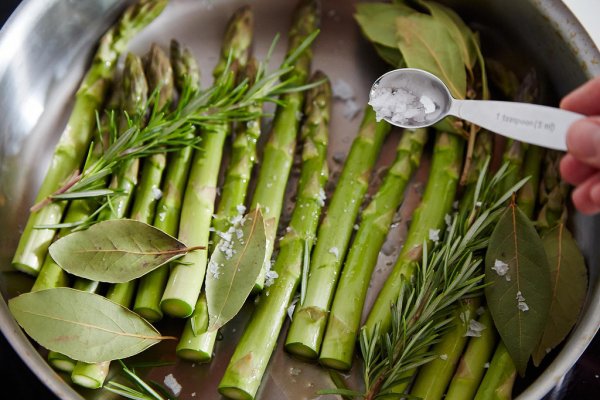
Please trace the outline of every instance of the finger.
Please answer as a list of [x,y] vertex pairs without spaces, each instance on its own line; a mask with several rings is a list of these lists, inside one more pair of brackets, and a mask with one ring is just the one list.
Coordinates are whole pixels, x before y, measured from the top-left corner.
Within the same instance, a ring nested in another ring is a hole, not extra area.
[[572,194],[573,205],[582,213],[590,215],[600,212],[600,172],[595,174],[574,190]]
[[600,115],[600,101],[598,101],[598,97],[600,94],[600,76],[585,83],[564,97],[560,103],[560,107],[564,109],[588,115]]
[[567,133],[567,145],[568,151],[573,157],[590,166],[600,169],[600,117],[592,117],[579,120],[572,124]]
[[583,163],[578,160],[570,154],[566,154],[561,160],[560,165],[560,173],[563,179],[568,183],[574,185],[578,185],[582,183],[597,172],[599,172],[598,169]]

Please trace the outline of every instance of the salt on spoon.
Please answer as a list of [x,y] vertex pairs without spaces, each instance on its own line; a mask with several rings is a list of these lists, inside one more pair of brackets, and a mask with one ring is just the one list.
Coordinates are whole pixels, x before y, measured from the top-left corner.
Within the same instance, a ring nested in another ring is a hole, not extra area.
[[419,69],[403,68],[388,72],[376,80],[371,89],[369,103],[375,111],[378,121],[382,119],[394,125],[405,128],[418,128],[432,125],[449,115],[457,116],[491,131],[517,140],[557,150],[566,150],[566,133],[571,124],[584,116],[580,114],[551,107],[524,103],[486,100],[459,100],[452,97],[446,85],[433,74]]

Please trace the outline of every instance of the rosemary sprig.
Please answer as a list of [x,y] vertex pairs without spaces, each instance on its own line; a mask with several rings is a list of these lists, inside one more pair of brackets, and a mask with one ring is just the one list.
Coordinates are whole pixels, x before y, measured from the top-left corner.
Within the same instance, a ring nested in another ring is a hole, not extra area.
[[[103,388],[111,392],[126,398],[136,400],[167,400],[140,377],[136,374],[135,370],[129,368],[119,359],[122,368],[122,372],[125,378],[126,378],[135,385],[135,387],[131,387],[112,380],[107,383]],[[168,400],[176,400],[175,396],[169,396]]]
[[[441,240],[429,250],[425,243],[423,247],[423,259],[412,281],[408,280],[404,283],[396,304],[392,305],[392,332],[381,332],[378,325],[371,335],[366,329],[362,330],[359,338],[361,351],[364,360],[363,375],[365,386],[365,392],[350,391],[346,389],[334,389],[321,392],[353,396],[370,400],[399,397],[394,388],[411,379],[416,368],[440,356],[430,352],[431,345],[455,322],[449,315],[460,299],[476,295],[482,288],[483,273],[481,268],[484,252],[487,247],[491,230],[498,219],[507,200],[525,183],[526,179],[521,180],[505,193],[498,193],[496,189],[506,175],[508,165],[503,166],[490,178],[486,176],[489,164],[489,159],[479,176],[473,200],[473,208],[453,216]],[[411,398],[408,394],[402,398]]]
[[[271,50],[264,62],[260,64],[255,83],[251,86],[246,79],[237,85],[232,78],[232,74],[224,73],[209,89],[194,91],[191,84],[186,85],[174,110],[160,109],[156,106],[157,96],[152,95],[146,108],[152,111],[148,117],[142,112],[133,116],[126,115],[126,129],[121,132],[115,122],[111,124],[104,154],[86,170],[73,174],[61,188],[32,207],[31,211],[35,211],[54,201],[100,196],[105,198],[99,203],[104,204],[116,192],[102,186],[103,179],[113,173],[133,158],[147,157],[153,154],[174,151],[186,146],[196,146],[203,137],[189,134],[196,131],[196,127],[203,127],[210,131],[210,126],[227,121],[245,121],[259,117],[250,106],[258,102],[279,102],[278,96],[293,91],[304,90],[317,84],[298,86],[289,75],[293,68],[293,62],[316,38],[319,31],[315,31],[288,57],[278,69],[272,72],[266,72],[266,66],[269,62]],[[231,70],[232,66],[229,61],[225,71]],[[277,38],[273,42],[273,48]]]

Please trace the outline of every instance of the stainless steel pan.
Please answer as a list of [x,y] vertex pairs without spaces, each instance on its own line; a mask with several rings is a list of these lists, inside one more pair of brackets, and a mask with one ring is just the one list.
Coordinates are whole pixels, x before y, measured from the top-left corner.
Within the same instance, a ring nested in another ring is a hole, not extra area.
[[[0,286],[2,293],[0,304],[0,327],[11,344],[27,364],[52,391],[64,399],[97,398],[99,393],[77,393],[46,364],[43,354],[27,338],[10,315],[4,300],[29,289],[32,279],[11,271],[10,261],[27,214],[67,115],[71,97],[83,72],[95,41],[123,6],[119,0],[25,0],[0,32],[0,201]],[[490,46],[502,48],[501,43],[518,43],[523,63],[535,62],[545,69],[559,97],[590,77],[600,74],[600,54],[575,18],[559,0],[481,0],[476,2],[447,0],[443,2],[458,7],[463,15],[478,23],[491,38],[505,38]],[[314,66],[327,72],[334,82],[342,80],[350,84],[360,107],[366,102],[368,89],[373,80],[386,70],[352,21],[353,2],[340,0],[324,0],[322,32],[316,44]],[[173,0],[167,11],[132,44],[132,50],[142,54],[152,40],[166,46],[173,36],[192,48],[204,71],[210,71],[214,65],[224,25],[229,16],[242,2],[233,0]],[[523,399],[539,399],[553,387],[577,360],[598,329],[600,322],[600,257],[594,246],[600,237],[599,219],[576,215],[573,219],[574,231],[585,254],[590,272],[590,289],[581,320],[562,349],[541,375],[519,396]],[[225,338],[218,346],[216,360],[210,365],[203,366],[182,362],[170,367],[156,368],[148,374],[158,381],[171,371],[183,385],[182,398],[191,398],[192,393],[203,399],[219,398],[215,390],[246,315],[223,332]],[[312,398],[316,389],[332,385],[317,367],[291,359],[278,348],[262,388],[262,399]],[[276,32],[285,35],[294,1],[255,0],[252,4],[256,14],[257,34],[255,52],[262,57]],[[347,151],[361,116],[350,118],[344,115],[348,105],[338,100],[334,107],[332,123],[333,139],[330,166],[336,167],[332,157]],[[166,344],[154,348],[147,357],[175,360],[172,345]],[[393,255],[381,254],[379,268],[383,277]],[[285,40],[280,40],[273,62],[278,63],[284,52]],[[176,323],[167,329],[176,332],[181,327]],[[403,235],[401,226],[394,237],[399,238]],[[382,160],[392,156],[384,151]]]

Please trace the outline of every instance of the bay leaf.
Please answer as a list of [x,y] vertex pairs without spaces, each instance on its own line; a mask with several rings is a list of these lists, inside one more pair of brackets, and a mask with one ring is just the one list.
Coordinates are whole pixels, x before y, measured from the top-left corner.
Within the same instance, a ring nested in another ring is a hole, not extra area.
[[9,309],[19,324],[31,338],[47,349],[64,354],[73,359],[90,363],[95,363],[130,357],[169,337],[164,337],[148,322],[132,311],[97,294],[62,287],[49,289],[23,294],[9,300]]
[[496,327],[519,373],[523,375],[531,355],[538,344],[545,326],[551,302],[551,286],[549,265],[543,243],[532,223],[513,201],[501,215],[491,235],[485,261],[485,297]]
[[96,281],[115,283],[127,282],[140,277],[153,270],[181,256],[190,251],[200,249],[201,247],[188,248],[175,238],[152,226],[139,221],[124,219],[116,219],[100,222],[83,231],[74,232],[59,239],[50,246],[49,251],[53,259],[66,271],[77,276]]
[[572,235],[563,224],[559,225],[543,234],[542,241],[548,257],[551,274],[552,286],[552,299],[549,314],[542,337],[533,355],[534,365],[538,366],[548,350],[553,348],[565,338],[577,321],[587,293],[588,279],[585,261]]
[[406,16],[400,16],[395,19],[397,44],[408,67],[423,69],[439,77],[448,87],[453,97],[464,100],[466,93],[466,73],[460,49],[444,23],[430,15],[415,13]]
[[248,297],[263,266],[267,242],[265,224],[259,206],[253,211],[245,216],[240,225],[232,226],[230,241],[222,238],[211,256],[208,267],[208,271],[205,282],[209,316],[209,323],[208,330],[213,331],[220,328],[235,316],[239,311]]
[[365,37],[372,42],[390,48],[396,48],[397,44],[396,35],[396,28],[395,21],[397,17],[404,16],[416,13],[416,11],[406,5],[402,4],[376,3],[358,3],[356,6],[356,12],[354,16]]
[[474,39],[472,31],[455,11],[439,3],[431,1],[422,1],[421,3],[428,9],[433,18],[438,20],[445,25],[452,38],[458,46],[462,55],[463,61],[466,68],[472,75],[472,70],[477,60],[477,52],[476,43]]
[[380,58],[395,68],[402,68],[406,66],[399,50],[395,48],[384,46],[380,44],[374,43],[374,47],[376,51]]

